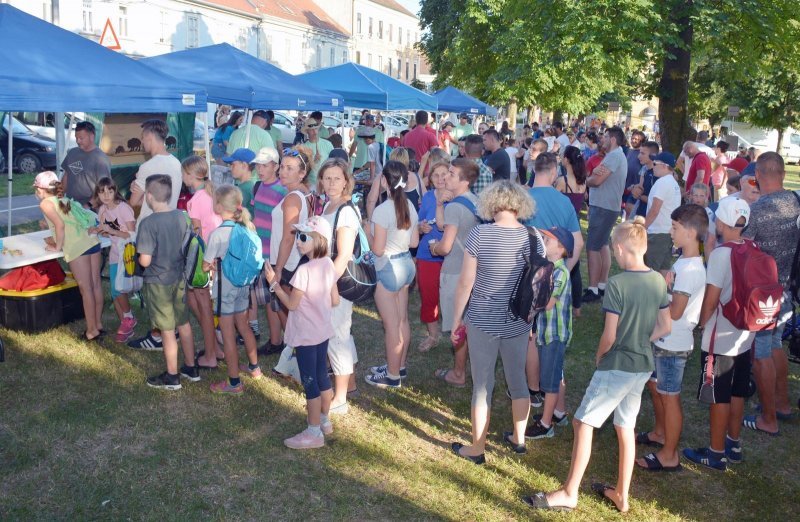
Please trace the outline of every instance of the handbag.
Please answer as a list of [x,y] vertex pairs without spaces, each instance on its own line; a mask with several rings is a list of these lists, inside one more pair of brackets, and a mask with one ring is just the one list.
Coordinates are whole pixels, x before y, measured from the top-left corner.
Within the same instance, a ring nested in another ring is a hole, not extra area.
[[292,380],[299,384],[301,383],[299,368],[293,347],[287,346],[283,348],[278,361],[273,370],[277,375],[288,380]]
[[[369,250],[369,245],[365,233],[359,224],[357,238],[354,243],[353,254],[344,272],[337,282],[337,289],[341,297],[355,303],[362,303],[368,301],[373,297],[377,281],[376,271],[373,262],[374,257]],[[334,220],[331,250],[333,259],[337,254],[337,226],[339,215],[342,209],[348,206],[355,210],[355,206],[349,201],[337,209]]]

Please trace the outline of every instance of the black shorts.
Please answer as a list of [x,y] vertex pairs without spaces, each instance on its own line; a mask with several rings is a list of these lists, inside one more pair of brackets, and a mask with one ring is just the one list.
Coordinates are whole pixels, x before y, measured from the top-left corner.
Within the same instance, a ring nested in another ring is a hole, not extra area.
[[[713,369],[712,373],[713,377],[714,404],[729,404],[732,397],[745,398],[749,396],[749,389],[751,370],[751,351],[749,350],[736,356],[726,356],[714,355]],[[700,396],[700,389],[705,379],[705,370],[708,357],[708,352],[701,352],[701,375],[698,390],[698,400]]]

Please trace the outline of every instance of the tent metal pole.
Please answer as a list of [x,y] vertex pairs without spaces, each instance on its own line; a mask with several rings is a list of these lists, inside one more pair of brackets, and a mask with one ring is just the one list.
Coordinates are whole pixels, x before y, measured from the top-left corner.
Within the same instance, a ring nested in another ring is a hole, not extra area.
[[248,108],[246,111],[246,127],[247,131],[246,134],[245,145],[244,143],[245,148],[249,148],[250,136],[251,125],[252,117],[252,111]]
[[53,121],[56,141],[56,166],[55,171],[59,179],[62,179],[63,173],[61,166],[61,164],[66,155],[66,143],[63,126],[65,116],[63,112],[55,112]]
[[8,179],[7,213],[7,236],[11,236],[12,216],[12,203],[13,199],[12,195],[13,167],[13,122],[11,113],[7,111],[5,119],[8,121],[8,153],[7,157]]
[[209,140],[208,121],[208,105],[206,110],[203,114],[204,132],[205,140],[204,146],[205,152],[205,156],[209,171],[211,171],[211,160]]

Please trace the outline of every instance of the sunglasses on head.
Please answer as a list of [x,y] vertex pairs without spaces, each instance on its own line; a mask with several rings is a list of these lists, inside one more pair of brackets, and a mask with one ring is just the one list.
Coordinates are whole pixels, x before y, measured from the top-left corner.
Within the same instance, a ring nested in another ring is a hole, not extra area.
[[284,148],[283,150],[283,154],[284,156],[295,157],[299,159],[303,164],[304,169],[306,169],[307,168],[306,163],[303,157],[298,150],[290,148]]

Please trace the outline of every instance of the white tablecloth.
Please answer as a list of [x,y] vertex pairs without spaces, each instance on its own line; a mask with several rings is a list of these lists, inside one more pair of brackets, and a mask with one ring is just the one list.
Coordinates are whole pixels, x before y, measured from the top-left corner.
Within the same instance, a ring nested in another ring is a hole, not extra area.
[[[7,251],[12,250],[20,250],[23,254],[16,256],[6,253],[0,253],[0,269],[6,270],[28,265],[48,260],[57,259],[63,257],[63,251],[46,251],[44,239],[48,237],[52,237],[52,233],[48,229],[34,232],[2,238],[3,245],[3,249]],[[100,236],[100,242],[102,247],[110,246],[110,239]]]

